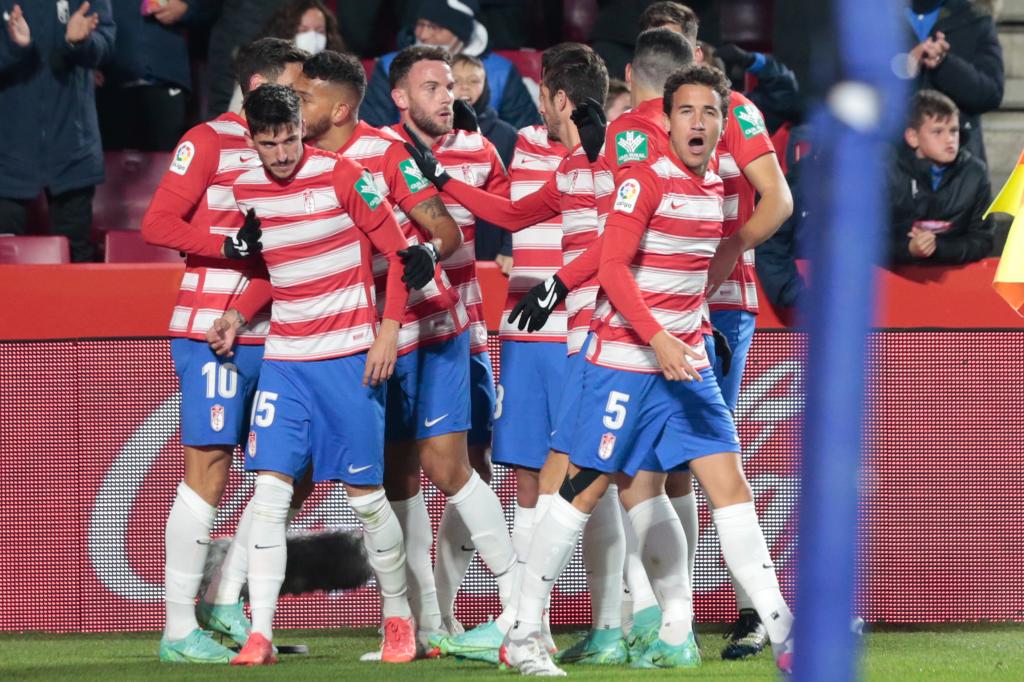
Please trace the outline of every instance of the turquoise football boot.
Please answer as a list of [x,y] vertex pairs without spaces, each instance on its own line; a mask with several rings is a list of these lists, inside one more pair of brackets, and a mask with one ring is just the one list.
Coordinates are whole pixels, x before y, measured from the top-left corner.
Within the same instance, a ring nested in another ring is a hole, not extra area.
[[649,646],[658,638],[661,622],[661,609],[657,606],[652,606],[635,613],[633,625],[626,638],[626,643],[630,662],[638,660]]
[[200,600],[196,609],[196,618],[200,625],[206,629],[227,636],[240,646],[244,646],[248,638],[251,628],[251,624],[244,614],[242,600],[234,604],[216,605]]
[[181,663],[193,663],[228,664],[234,655],[234,652],[213,640],[210,632],[199,629],[195,629],[182,640],[168,640],[165,635],[160,641],[159,658],[162,662]]
[[630,663],[632,668],[650,669],[671,668],[693,669],[699,668],[701,664],[701,659],[699,650],[692,632],[683,644],[676,646],[670,645],[659,638],[654,641],[639,658]]
[[628,662],[628,651],[623,633],[621,628],[592,630],[570,648],[555,655],[555,660],[560,663],[586,665],[621,665]]

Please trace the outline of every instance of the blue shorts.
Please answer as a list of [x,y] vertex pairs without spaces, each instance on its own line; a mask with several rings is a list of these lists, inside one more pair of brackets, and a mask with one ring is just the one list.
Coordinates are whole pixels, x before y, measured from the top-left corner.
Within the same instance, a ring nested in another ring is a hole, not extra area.
[[570,459],[576,466],[608,473],[622,472],[633,477],[638,470],[668,472],[695,458],[723,452],[739,452],[739,443],[732,416],[725,404],[711,368],[700,371],[703,382],[668,381],[660,374],[644,374],[602,367],[587,362],[582,385],[578,420]]
[[339,480],[356,486],[374,486],[383,483],[383,467],[385,386],[363,387],[362,382],[366,360],[366,353],[318,361],[267,361],[263,364],[258,389],[253,401],[252,422],[246,449],[246,471],[274,471],[299,479],[312,464],[314,481]]
[[592,335],[588,334],[579,352],[567,358],[567,369],[565,377],[565,385],[568,390],[563,391],[561,403],[556,414],[554,428],[551,433],[549,445],[551,450],[562,453],[569,453],[574,443],[574,435],[580,407],[581,389],[585,368],[588,364],[586,357]]
[[467,431],[470,427],[469,358],[469,336],[465,333],[454,338],[419,348],[398,357],[395,371],[388,383],[386,406],[386,442],[394,442],[423,439],[450,433]]
[[501,380],[497,387],[497,405],[494,417],[494,441],[492,458],[495,463],[540,470],[546,460],[557,411],[560,406],[567,368],[566,345],[559,342],[533,342],[503,341],[501,345]]
[[756,324],[756,316],[748,312],[739,310],[720,310],[711,312],[710,317],[713,326],[724,334],[728,340],[732,351],[732,359],[730,373],[723,377],[721,363],[716,360],[712,343],[709,356],[725,401],[730,411],[735,412],[737,406],[741,383]]
[[490,446],[492,438],[492,431],[496,398],[493,376],[493,369],[488,351],[470,355],[469,375],[470,379],[471,424],[467,439],[468,446]]
[[263,345],[237,345],[231,358],[218,357],[205,342],[182,338],[171,339],[171,353],[181,392],[180,412],[181,440],[184,445],[197,447],[219,445],[232,446],[243,443],[249,427],[249,414],[252,397],[258,381],[264,349]]

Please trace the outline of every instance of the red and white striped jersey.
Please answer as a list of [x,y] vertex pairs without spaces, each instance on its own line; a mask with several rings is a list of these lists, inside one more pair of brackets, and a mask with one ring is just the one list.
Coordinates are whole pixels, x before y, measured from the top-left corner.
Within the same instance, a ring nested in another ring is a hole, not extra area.
[[393,216],[391,206],[377,188],[371,174],[351,160],[305,146],[304,156],[292,179],[284,183],[270,177],[262,167],[245,172],[234,181],[234,196],[242,212],[254,209],[262,225],[262,256],[268,268],[273,289],[272,317],[264,357],[270,360],[309,361],[347,356],[368,350],[375,339],[378,320],[367,239],[392,262],[385,316],[399,321],[407,301],[397,251],[405,247],[405,240]]
[[[494,145],[479,133],[456,130],[442,137],[431,150],[451,177],[475,187],[483,187],[487,192],[507,197],[511,189],[503,165]],[[487,350],[487,330],[483,310],[483,299],[476,272],[475,241],[475,216],[443,190],[441,196],[449,213],[462,230],[464,242],[456,252],[441,262],[442,267],[457,291],[468,312],[471,353],[479,353]],[[410,140],[401,126],[386,128],[404,140]]]
[[[766,154],[775,152],[762,115],[755,105],[741,93],[732,92],[729,103],[729,113],[724,133],[716,148],[717,166],[712,161],[712,167],[723,180],[725,191],[725,237],[732,236],[747,222],[754,211],[756,203],[756,191],[743,174],[743,169],[754,160]],[[745,252],[733,272],[709,300],[710,310],[744,310],[755,315],[758,311],[754,249]]]
[[[409,246],[431,240],[429,235],[405,214],[425,200],[438,196],[437,190],[421,173],[397,137],[377,129],[363,122],[358,122],[350,140],[337,153],[352,160],[370,171],[381,194],[387,197],[392,206],[396,219]],[[420,290],[411,290],[398,339],[398,355],[405,354],[421,346],[441,342],[458,335],[466,329],[469,321],[466,309],[444,271],[437,267],[434,280]],[[383,254],[374,253],[372,263],[379,313],[384,303],[388,266],[388,260]]]
[[[187,132],[180,141],[169,169],[161,180],[160,187],[188,201],[195,207],[188,222],[195,228],[211,235],[233,236],[242,225],[245,218],[237,208],[232,191],[233,181],[246,170],[262,168],[244,120],[231,112],[197,126]],[[249,262],[189,254],[185,259],[185,268],[169,327],[169,335],[205,341],[206,330],[230,308],[248,286],[250,278],[262,270]],[[244,344],[262,344],[269,326],[269,311],[264,309],[239,330],[238,342]]]
[[723,183],[712,171],[699,178],[672,156],[664,155],[649,165],[636,165],[621,171],[612,212],[607,221],[601,258],[604,286],[596,313],[596,340],[588,350],[588,359],[598,365],[641,373],[661,373],[654,351],[648,344],[652,337],[664,329],[702,357],[689,363],[697,370],[710,366],[703,346],[702,321],[708,265],[723,235]]
[[[512,234],[513,264],[509,279],[508,292],[499,330],[501,340],[523,341],[566,342],[568,315],[563,302],[554,310],[541,330],[534,333],[519,330],[516,324],[509,324],[507,320],[512,309],[532,287],[554,275],[563,264],[562,251],[562,219],[558,215]],[[554,174],[568,150],[564,145],[548,138],[546,126],[528,126],[519,130],[513,159],[509,169],[512,200],[518,200],[539,190]]]

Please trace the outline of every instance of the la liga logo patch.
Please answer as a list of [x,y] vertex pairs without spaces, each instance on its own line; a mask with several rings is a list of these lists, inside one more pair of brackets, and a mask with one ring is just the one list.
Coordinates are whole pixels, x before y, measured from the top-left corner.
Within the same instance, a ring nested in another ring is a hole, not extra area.
[[190,142],[183,142],[177,149],[169,169],[170,171],[180,175],[185,175],[195,155],[195,146]]
[[634,179],[628,179],[621,184],[616,192],[616,200],[612,209],[628,213],[632,213],[636,205],[641,190],[640,183]]

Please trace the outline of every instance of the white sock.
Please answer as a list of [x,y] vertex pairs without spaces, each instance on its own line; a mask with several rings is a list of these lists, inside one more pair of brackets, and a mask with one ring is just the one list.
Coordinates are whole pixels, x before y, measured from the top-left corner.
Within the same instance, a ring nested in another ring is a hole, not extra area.
[[738,611],[747,609],[752,610],[756,609],[750,597],[730,570],[729,575],[735,594],[736,602]]
[[439,524],[436,541],[436,553],[434,571],[434,579],[437,591],[437,598],[443,619],[454,619],[454,602],[470,565],[476,552],[469,532],[457,511],[452,504],[446,503]]
[[664,493],[637,504],[628,512],[636,532],[640,549],[640,555],[662,611],[662,624],[659,636],[668,644],[677,646],[683,643],[690,634],[692,618],[692,596],[686,571],[686,538],[669,498]]
[[515,637],[520,638],[540,630],[545,604],[556,580],[571,559],[578,538],[590,515],[578,510],[559,495],[554,496],[543,523],[536,526],[526,565],[516,613]]
[[470,533],[471,539],[481,558],[495,576],[502,605],[506,605],[512,598],[512,583],[516,561],[516,557],[499,500],[491,488],[480,477],[474,469],[468,483],[447,501],[455,507]]
[[430,554],[433,537],[430,520],[422,493],[418,492],[415,496],[403,501],[392,501],[390,505],[400,525],[405,544],[406,560],[406,572],[409,604],[419,630],[432,633],[442,630],[442,623]]
[[689,494],[669,499],[679,519],[687,542],[687,574],[689,581],[689,588],[692,595],[695,566],[695,562],[699,537],[699,521],[698,510],[695,492],[691,491]]
[[247,513],[251,513],[251,525],[247,542],[248,558],[248,580],[253,632],[257,632],[272,640],[272,623],[281,586],[284,580],[287,562],[286,527],[287,515],[293,492],[291,485],[273,476],[263,474],[257,476],[254,495],[249,504]]
[[552,500],[557,495],[549,494],[544,494],[539,494],[535,508],[534,519],[534,524],[539,526],[550,508]]
[[781,644],[789,638],[793,620],[792,614],[781,593],[770,554],[757,519],[754,503],[748,502],[715,509],[712,514],[719,537],[724,558],[730,570],[750,598],[768,632],[769,638],[773,644]]
[[193,490],[181,481],[167,520],[165,534],[165,607],[166,615],[165,634],[169,640],[181,640],[198,627],[194,612],[196,598],[202,578],[210,541],[210,534],[217,510],[207,503]]
[[407,595],[406,560],[402,529],[381,488],[370,494],[356,497],[349,496],[349,504],[361,521],[364,531],[364,542],[369,562],[377,580],[382,598],[382,609],[384,618],[395,617],[407,618],[411,616]]
[[234,535],[225,554],[224,558],[207,588],[204,599],[207,603],[222,605],[235,604],[239,601],[242,588],[247,578],[248,562],[247,542],[251,531],[252,516],[251,507],[247,505],[240,518]]
[[622,628],[621,600],[622,596],[622,577],[626,550],[623,524],[619,509],[620,505],[617,486],[611,484],[591,514],[582,534],[582,552],[592,604],[592,630]]
[[632,604],[632,614],[638,613],[650,607],[658,606],[658,602],[641,559],[637,535],[631,519],[624,507],[620,503],[619,508],[622,516],[626,550],[623,579],[629,594]]
[[[532,541],[536,515],[536,508],[530,508],[522,507],[517,504],[515,510],[511,538],[517,559],[517,563],[513,570],[512,589],[512,595],[520,594],[525,573],[526,561]],[[515,623],[518,604],[518,598],[512,597],[496,620],[497,627],[503,632],[507,632]]]

